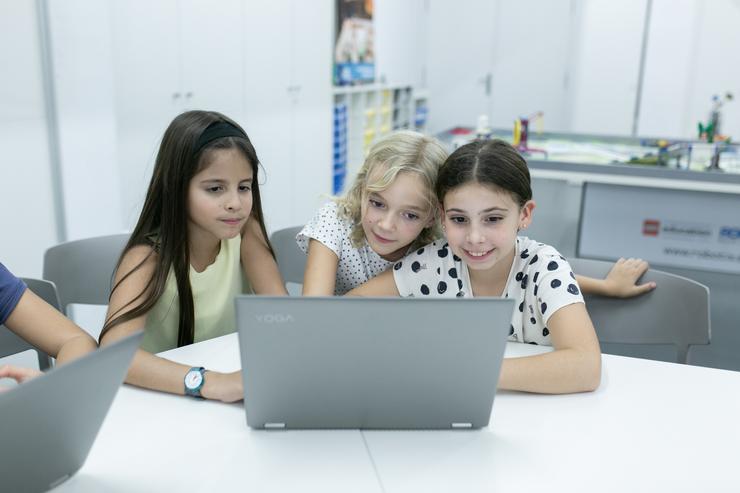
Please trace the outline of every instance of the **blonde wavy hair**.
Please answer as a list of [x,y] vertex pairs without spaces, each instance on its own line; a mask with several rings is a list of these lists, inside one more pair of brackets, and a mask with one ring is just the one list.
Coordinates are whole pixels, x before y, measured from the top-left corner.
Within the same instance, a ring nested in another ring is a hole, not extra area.
[[[392,133],[384,137],[372,146],[352,186],[343,197],[336,198],[340,216],[353,222],[350,237],[352,245],[356,248],[361,248],[366,238],[361,224],[362,214],[362,205],[366,200],[369,193],[383,191],[391,185],[399,173],[414,173],[421,177],[425,187],[425,197],[434,220],[431,227],[424,228],[410,248],[414,249],[427,244],[441,236],[441,232],[437,215],[437,199],[435,193],[435,186],[439,169],[449,154],[435,138],[413,131],[401,130]],[[381,168],[385,171],[379,175],[374,171]],[[370,176],[379,177],[370,182]]]

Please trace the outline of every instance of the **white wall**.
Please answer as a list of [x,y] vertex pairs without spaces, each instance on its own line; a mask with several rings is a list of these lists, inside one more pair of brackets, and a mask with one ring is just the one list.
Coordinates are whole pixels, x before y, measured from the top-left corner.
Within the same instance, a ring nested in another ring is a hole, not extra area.
[[49,156],[38,24],[34,0],[20,0],[11,2],[0,2],[0,65],[3,74],[0,80],[0,186],[0,261],[18,275],[30,277],[41,277],[43,251],[57,242],[57,235]]

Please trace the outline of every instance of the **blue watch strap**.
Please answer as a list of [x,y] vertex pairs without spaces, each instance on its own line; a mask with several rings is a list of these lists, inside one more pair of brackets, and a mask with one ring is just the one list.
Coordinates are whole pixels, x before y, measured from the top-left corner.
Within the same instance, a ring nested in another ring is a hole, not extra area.
[[[195,397],[202,398],[201,390],[205,382],[205,373],[207,370],[203,367],[192,367],[186,374],[184,378],[184,388],[185,394]],[[189,375],[194,372],[199,372],[201,376],[201,381],[197,387],[189,387],[187,384],[187,379]]]

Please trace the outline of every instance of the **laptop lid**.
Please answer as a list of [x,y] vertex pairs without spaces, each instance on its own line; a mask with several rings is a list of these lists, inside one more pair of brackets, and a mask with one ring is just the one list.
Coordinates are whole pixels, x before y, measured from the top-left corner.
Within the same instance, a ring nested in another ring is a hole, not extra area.
[[0,394],[0,415],[3,423],[0,432],[2,455],[0,462],[0,490],[11,492],[40,492],[49,490],[72,476],[83,464],[112,402],[125,376],[132,358],[142,339],[142,331],[59,367],[54,368],[45,374]]
[[241,351],[247,423],[251,428],[298,428],[423,429],[477,428],[488,425],[514,306],[514,300],[493,298],[442,299],[400,298],[282,297],[241,296],[236,298],[237,321]]

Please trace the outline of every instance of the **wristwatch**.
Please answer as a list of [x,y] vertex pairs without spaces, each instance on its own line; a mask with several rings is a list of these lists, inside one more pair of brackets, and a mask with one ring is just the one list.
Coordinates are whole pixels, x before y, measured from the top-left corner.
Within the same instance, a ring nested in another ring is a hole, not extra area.
[[203,398],[201,391],[205,381],[205,373],[207,370],[203,367],[192,367],[186,374],[184,378],[184,390],[186,395],[188,395],[199,398]]

